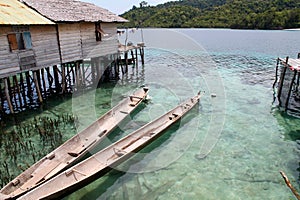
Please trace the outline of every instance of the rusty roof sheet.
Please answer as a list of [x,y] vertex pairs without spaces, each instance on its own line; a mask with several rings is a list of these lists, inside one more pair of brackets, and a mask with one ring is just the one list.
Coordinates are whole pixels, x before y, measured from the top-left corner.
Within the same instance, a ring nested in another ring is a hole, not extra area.
[[25,5],[16,0],[0,0],[0,25],[23,25],[50,24],[54,24],[53,22],[31,9]]
[[99,21],[104,22],[128,22],[127,20],[103,8],[97,6],[91,3],[83,2],[75,0],[22,0],[25,4],[34,9],[44,16],[56,22],[78,22],[82,21],[87,22],[95,22]]

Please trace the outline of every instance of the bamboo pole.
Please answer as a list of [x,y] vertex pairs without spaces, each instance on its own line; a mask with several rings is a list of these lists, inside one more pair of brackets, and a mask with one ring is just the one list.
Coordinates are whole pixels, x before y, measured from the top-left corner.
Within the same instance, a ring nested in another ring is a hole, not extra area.
[[9,93],[8,85],[8,81],[7,78],[4,78],[5,92],[5,93],[9,107],[11,113],[12,113],[13,115],[14,111],[11,101]]
[[283,171],[280,171],[280,173],[284,180],[286,184],[290,189],[297,199],[300,200],[300,195],[299,194],[294,187],[293,187],[288,178]]

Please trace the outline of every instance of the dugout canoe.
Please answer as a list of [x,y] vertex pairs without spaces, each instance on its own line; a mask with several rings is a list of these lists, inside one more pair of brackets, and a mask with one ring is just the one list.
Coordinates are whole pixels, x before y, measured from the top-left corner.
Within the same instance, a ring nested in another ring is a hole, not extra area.
[[100,177],[116,166],[130,157],[136,152],[141,149],[163,133],[163,131],[180,119],[200,101],[200,93],[179,105],[165,114],[128,135],[104,149],[83,161],[61,173],[55,177],[29,192],[19,198],[21,200],[58,199],[86,185],[92,181]]
[[148,93],[148,88],[144,87],[139,89],[111,109],[82,131],[78,133],[68,140],[63,144],[37,162],[14,179],[0,190],[0,199],[14,199],[50,179],[63,170],[68,168],[85,155],[89,151],[98,144],[131,113],[135,110],[138,106],[146,97]]

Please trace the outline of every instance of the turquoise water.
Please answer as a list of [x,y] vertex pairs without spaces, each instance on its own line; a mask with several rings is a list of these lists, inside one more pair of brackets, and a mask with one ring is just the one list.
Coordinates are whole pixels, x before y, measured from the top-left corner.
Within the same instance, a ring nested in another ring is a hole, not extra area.
[[[146,29],[143,34],[146,50],[145,66],[130,68],[129,73],[113,84],[102,84],[98,90],[83,92],[49,107],[41,115],[48,112],[74,114],[77,118],[76,124],[77,130],[81,130],[116,103],[141,85],[150,87],[149,99],[140,110],[118,128],[106,142],[106,145],[120,138],[160,115],[201,90],[203,95],[199,106],[156,141],[129,160],[106,175],[64,198],[68,200],[87,199],[227,199],[294,199],[293,195],[285,184],[279,172],[284,171],[292,183],[299,191],[299,152],[300,126],[299,119],[282,113],[273,102],[273,92],[272,85],[274,81],[276,58],[288,56],[295,57],[300,50],[296,48],[300,45],[299,31],[258,31],[211,29],[182,29],[178,30]],[[129,33],[127,41],[141,42],[141,32]],[[64,131],[67,136],[75,133]],[[123,35],[120,40],[126,40]],[[215,93],[216,97],[210,95]]]
[[[276,58],[288,56],[295,57],[300,49],[295,48],[300,45],[299,32],[295,31],[260,31],[195,29],[173,30],[143,30],[146,46],[146,65],[141,69],[133,68],[126,79],[117,83],[115,88],[144,84],[150,87],[150,100],[144,109],[134,116],[130,123],[121,128],[118,138],[168,110],[187,97],[193,95],[199,90],[205,91],[200,104],[196,111],[185,119],[177,126],[167,132],[167,136],[158,142],[151,145],[146,150],[108,174],[65,198],[70,199],[294,199],[293,195],[286,186],[279,172],[284,171],[294,186],[299,190],[299,147],[297,142],[300,137],[300,120],[280,112],[273,100],[273,92],[272,85],[274,81]],[[140,31],[134,34],[130,34],[127,41],[140,42],[141,38]],[[211,93],[216,93],[216,98],[211,97]]]

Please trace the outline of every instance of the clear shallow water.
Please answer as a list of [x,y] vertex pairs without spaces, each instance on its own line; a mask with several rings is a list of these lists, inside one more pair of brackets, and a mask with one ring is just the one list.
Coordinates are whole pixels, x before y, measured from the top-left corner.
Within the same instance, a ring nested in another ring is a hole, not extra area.
[[[293,199],[293,196],[285,184],[279,173],[280,169],[286,173],[295,187],[299,190],[299,149],[296,141],[300,138],[299,131],[300,126],[299,119],[288,116],[277,109],[276,104],[272,104],[273,98],[273,86],[276,58],[288,56],[295,57],[300,49],[294,48],[300,43],[298,31],[254,31],[232,30],[191,29],[171,31],[158,29],[156,30],[144,30],[144,36],[147,47],[146,52],[146,63],[142,73],[135,74],[126,84],[118,83],[115,88],[131,85],[142,78],[141,83],[150,86],[151,102],[133,118],[133,124],[140,125],[161,114],[200,89],[206,92],[197,111],[191,116],[184,119],[179,126],[168,131],[170,136],[162,139],[161,143],[149,145],[150,151],[145,150],[145,154],[138,154],[131,160],[112,172],[72,194],[64,199]],[[138,43],[141,37],[137,33],[130,35],[128,39]],[[130,132],[126,126],[119,137]],[[210,93],[217,93],[216,99],[210,97]]]
[[[203,29],[184,29],[176,30],[148,29],[143,32],[146,45],[146,62],[144,67],[132,68],[126,76],[115,84],[105,84],[95,91],[86,92],[83,96],[72,98],[50,108],[51,112],[60,113],[72,112],[78,117],[77,128],[81,129],[118,102],[122,97],[141,85],[147,85],[150,89],[150,101],[126,123],[121,124],[109,139],[108,144],[127,134],[170,109],[188,97],[195,95],[200,90],[205,91],[199,107],[165,133],[162,137],[115,170],[65,198],[69,200],[74,199],[241,199],[294,199],[278,172],[283,169],[293,184],[299,191],[299,151],[297,141],[300,137],[300,120],[281,113],[273,103],[273,91],[272,86],[274,79],[276,58],[287,56],[295,57],[299,51],[296,47],[300,45],[299,31],[258,31]],[[141,41],[140,32],[130,34],[128,39],[135,43]],[[210,93],[216,93],[216,98],[211,98]]]

